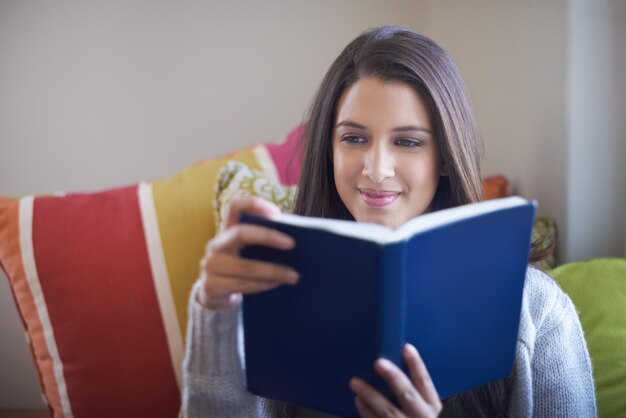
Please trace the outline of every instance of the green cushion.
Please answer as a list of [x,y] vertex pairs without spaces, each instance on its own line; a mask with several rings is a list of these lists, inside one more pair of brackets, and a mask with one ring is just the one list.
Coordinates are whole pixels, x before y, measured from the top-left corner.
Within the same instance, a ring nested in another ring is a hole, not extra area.
[[593,372],[596,388],[597,403],[599,416],[604,417],[626,416],[626,258],[597,258],[563,265],[551,272],[566,293],[570,296],[578,311],[594,368]]

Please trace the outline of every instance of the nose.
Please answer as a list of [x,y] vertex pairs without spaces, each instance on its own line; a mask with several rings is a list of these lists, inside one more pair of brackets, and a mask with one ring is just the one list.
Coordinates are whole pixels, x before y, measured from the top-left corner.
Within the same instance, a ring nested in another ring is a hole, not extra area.
[[381,183],[384,179],[389,178],[394,176],[394,159],[390,150],[385,149],[385,146],[381,144],[377,144],[377,146],[372,146],[365,154],[364,158],[362,174],[370,179],[375,183]]

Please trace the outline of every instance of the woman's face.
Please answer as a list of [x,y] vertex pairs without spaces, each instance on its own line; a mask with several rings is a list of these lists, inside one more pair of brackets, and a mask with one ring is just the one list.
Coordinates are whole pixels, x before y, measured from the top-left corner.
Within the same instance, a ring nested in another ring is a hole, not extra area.
[[414,217],[428,211],[436,191],[441,171],[441,165],[438,145],[434,136],[431,118],[426,104],[420,95],[408,85],[397,81],[388,82],[372,77],[366,77],[359,80],[344,92],[339,100],[332,141],[334,178],[338,193],[344,204],[357,221],[378,223],[394,228]]

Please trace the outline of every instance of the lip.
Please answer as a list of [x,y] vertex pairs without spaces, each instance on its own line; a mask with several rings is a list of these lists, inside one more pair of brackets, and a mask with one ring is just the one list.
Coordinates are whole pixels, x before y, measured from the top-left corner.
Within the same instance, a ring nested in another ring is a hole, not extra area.
[[382,208],[387,206],[393,203],[397,198],[400,194],[400,192],[381,190],[359,188],[362,200],[369,206],[375,208]]

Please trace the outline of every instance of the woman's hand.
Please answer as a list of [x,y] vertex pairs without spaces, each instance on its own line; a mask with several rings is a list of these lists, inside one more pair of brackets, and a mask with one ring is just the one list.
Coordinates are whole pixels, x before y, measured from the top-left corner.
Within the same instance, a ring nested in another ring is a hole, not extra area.
[[207,244],[204,257],[201,262],[201,273],[202,288],[198,295],[198,302],[210,309],[227,309],[239,305],[243,294],[252,294],[268,290],[284,284],[295,284],[298,279],[298,273],[288,267],[270,263],[242,258],[239,253],[240,249],[247,245],[256,244],[285,250],[293,248],[295,244],[293,238],[276,230],[255,225],[237,223],[239,212],[246,212],[268,217],[280,213],[280,209],[272,203],[256,197],[232,199],[223,229],[211,240]]
[[409,370],[410,378],[399,368],[391,362],[385,359],[378,359],[373,366],[377,372],[389,385],[400,405],[400,409],[378,391],[361,379],[353,378],[350,382],[350,388],[356,393],[355,404],[362,418],[379,417],[436,417],[441,411],[442,405],[430,376],[423,362],[416,349],[411,344],[406,344],[403,351],[403,356]]

